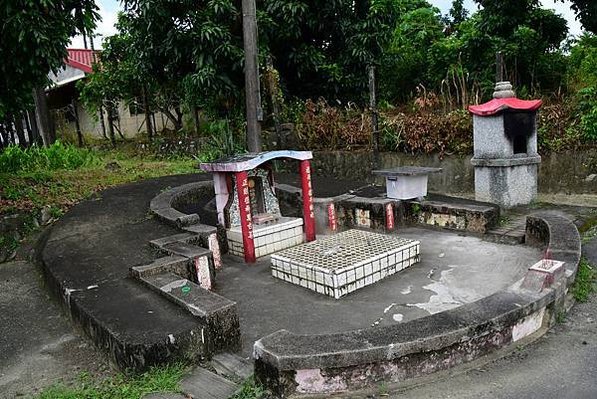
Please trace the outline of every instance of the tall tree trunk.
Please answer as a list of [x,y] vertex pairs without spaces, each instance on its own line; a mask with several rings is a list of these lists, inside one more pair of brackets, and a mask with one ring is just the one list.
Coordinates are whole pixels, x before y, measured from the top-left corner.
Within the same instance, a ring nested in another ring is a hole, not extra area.
[[27,134],[28,138],[28,146],[32,146],[35,142],[35,138],[32,131],[31,124],[29,118],[29,112],[25,111],[24,115],[23,113],[23,118],[25,122],[25,130]]
[[146,126],[147,133],[149,141],[153,141],[153,129],[151,117],[151,112],[148,99],[147,89],[144,85],[143,90],[143,103],[145,116]]
[[178,131],[182,129],[182,119],[178,114],[176,115],[173,114],[172,111],[166,108],[162,108],[161,110],[162,114],[166,115],[167,118],[173,123],[175,132],[176,131]]
[[34,88],[33,94],[35,105],[35,113],[38,130],[43,142],[43,146],[50,146],[55,140],[55,133],[52,129],[45,91],[43,87]]
[[105,139],[108,139],[108,137],[106,133],[106,129],[104,117],[104,111],[103,106],[100,106],[99,109],[99,116],[101,129],[102,135]]
[[4,123],[0,121],[0,148],[4,148],[8,146],[9,144],[8,139],[7,137]]
[[279,89],[271,56],[267,56],[267,67],[268,71],[266,83],[267,89],[269,93],[272,107],[272,112],[274,123],[275,128],[277,145],[277,149],[282,149],[283,145],[282,141],[282,137],[280,125],[280,105],[278,97],[278,93]]
[[16,114],[13,119],[16,132],[19,141],[19,145],[24,148],[25,147],[27,147],[27,141],[24,132],[22,120],[22,115],[20,114]]
[[106,107],[107,113],[108,125],[109,137],[113,147],[117,146],[116,145],[115,135],[114,128],[113,107],[113,106],[111,102],[107,102]]
[[36,142],[34,143],[40,146],[44,145],[43,144],[43,141],[41,136],[39,132],[36,118],[35,111],[29,110],[27,111],[29,122],[30,120],[31,127],[31,131],[33,139],[32,142]]
[[9,137],[9,141],[11,145],[16,145],[16,142],[15,135],[12,123],[12,117],[9,115],[5,120],[4,125]]
[[78,103],[76,99],[72,99],[71,105],[73,109],[73,115],[75,120],[75,124],[78,142],[78,147],[83,147],[84,144],[83,137],[80,125],[78,109]]
[[199,136],[200,130],[200,125],[199,108],[195,106],[194,108],[193,106],[193,113],[195,128],[196,135]]

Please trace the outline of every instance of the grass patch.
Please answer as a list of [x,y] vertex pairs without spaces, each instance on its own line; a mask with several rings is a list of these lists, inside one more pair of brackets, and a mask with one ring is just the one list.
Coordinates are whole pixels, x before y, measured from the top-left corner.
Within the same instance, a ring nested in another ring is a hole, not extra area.
[[42,147],[34,146],[24,149],[18,146],[13,145],[8,147],[0,153],[0,173],[12,173],[31,172],[43,170],[53,170],[66,169],[71,170],[86,166],[90,166],[98,163],[98,157],[95,151],[88,149],[81,149],[69,144],[64,144],[59,141],[57,141],[48,147]]
[[596,293],[597,273],[594,268],[590,265],[586,259],[582,258],[580,262],[575,282],[572,288],[572,293],[575,299],[579,302],[587,302],[591,294]]
[[[119,150],[95,150],[89,152],[94,155],[89,158],[94,160],[81,163],[75,169],[63,168],[38,168],[39,163],[29,163],[30,167],[15,166],[17,162],[9,162],[5,164],[14,166],[6,167],[0,174],[0,214],[15,212],[38,212],[43,206],[50,206],[52,217],[58,217],[75,204],[106,188],[131,182],[168,175],[197,172],[196,166],[198,162],[192,158],[157,159],[153,157],[141,156],[132,153]],[[18,170],[9,172],[6,170]]]
[[240,390],[230,399],[259,399],[264,397],[265,393],[264,388],[259,385],[255,382],[254,378],[250,377],[244,381],[242,385]]
[[185,368],[181,363],[172,365],[152,368],[145,373],[133,376],[127,376],[120,374],[114,377],[98,382],[93,380],[88,374],[84,373],[80,376],[79,381],[72,386],[56,385],[46,389],[33,398],[40,399],[139,399],[144,395],[149,393],[168,392],[180,392],[179,384],[185,370]]
[[587,219],[579,229],[579,233],[580,233],[582,237],[583,243],[585,243],[591,240],[597,236],[597,215],[593,215]]

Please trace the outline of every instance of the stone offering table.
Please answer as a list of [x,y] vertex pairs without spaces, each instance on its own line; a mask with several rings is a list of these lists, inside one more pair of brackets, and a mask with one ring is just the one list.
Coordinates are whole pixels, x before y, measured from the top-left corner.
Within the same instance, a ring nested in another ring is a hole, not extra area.
[[337,299],[351,292],[375,283],[404,269],[419,261],[420,247],[420,241],[402,238],[394,235],[388,235],[359,230],[349,230],[338,234],[326,237],[276,253],[271,256],[272,268],[272,276]]
[[[261,257],[282,249],[307,241],[315,241],[315,228],[310,160],[313,154],[308,151],[299,151],[283,150],[241,155],[209,163],[201,163],[200,168],[205,171],[213,173],[214,185],[218,223],[226,228],[228,244],[231,254],[244,257],[246,263],[254,263],[257,257]],[[271,163],[274,159],[288,159],[298,161],[301,183],[303,218],[284,217],[281,213],[278,199],[275,194],[273,169]]]
[[427,193],[428,174],[441,172],[441,168],[410,166],[404,166],[395,168],[373,171],[372,173],[386,177],[387,197],[392,199],[405,200],[425,197]]

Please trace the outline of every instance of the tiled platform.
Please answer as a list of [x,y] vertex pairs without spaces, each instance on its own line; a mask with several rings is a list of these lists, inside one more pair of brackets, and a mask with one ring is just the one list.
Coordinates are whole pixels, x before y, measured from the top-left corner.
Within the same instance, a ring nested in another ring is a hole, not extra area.
[[337,299],[349,293],[374,283],[397,272],[406,268],[419,261],[420,247],[420,242],[415,240],[407,239],[394,235],[390,235],[358,230],[349,230],[338,234],[329,236],[279,252],[271,256],[272,268],[272,276]]
[[[256,258],[262,257],[284,249],[298,245],[304,242],[303,227],[303,221],[301,218],[287,217],[282,217],[276,223],[259,225],[254,224],[253,229]],[[244,256],[243,244],[241,226],[227,229],[227,236],[229,248],[229,252],[234,255],[242,257]]]

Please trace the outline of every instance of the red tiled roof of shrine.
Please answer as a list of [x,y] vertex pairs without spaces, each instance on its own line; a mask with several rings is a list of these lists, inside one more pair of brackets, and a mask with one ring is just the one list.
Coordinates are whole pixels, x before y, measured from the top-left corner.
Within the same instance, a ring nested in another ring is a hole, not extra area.
[[490,101],[483,104],[469,106],[469,111],[473,114],[480,116],[491,116],[509,109],[521,111],[534,111],[540,108],[542,104],[542,100],[523,100],[513,97],[509,98],[503,98],[493,99]]
[[[94,58],[93,50],[85,49],[67,49],[68,53],[68,56],[66,60],[66,64],[74,68],[81,70],[86,73],[92,73],[92,66],[94,62],[98,62]],[[99,51],[95,51],[95,55],[99,54]]]

